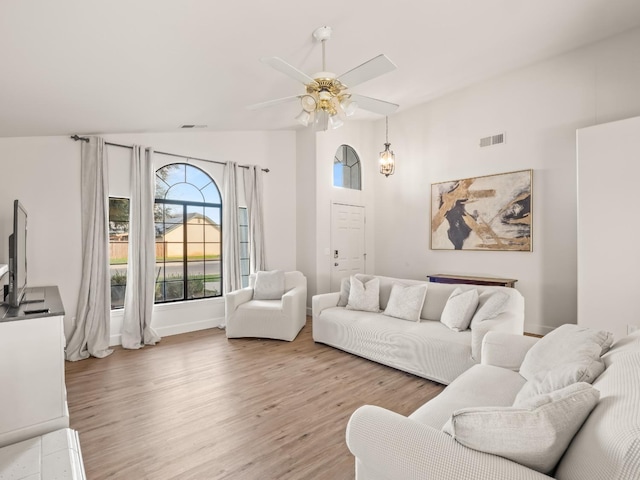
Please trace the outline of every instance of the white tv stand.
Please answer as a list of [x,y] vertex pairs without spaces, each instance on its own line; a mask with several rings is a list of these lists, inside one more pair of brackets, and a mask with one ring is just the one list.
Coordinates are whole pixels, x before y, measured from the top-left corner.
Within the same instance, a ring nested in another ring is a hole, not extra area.
[[35,304],[21,305],[19,309],[8,309],[6,305],[0,307],[0,379],[2,379],[2,408],[0,408],[0,447],[18,442],[69,426],[69,417],[66,400],[64,357],[65,341],[63,323],[64,311],[57,287],[37,287],[44,290],[45,300],[37,305],[48,309],[48,313],[32,314],[24,314],[24,308],[32,309]]

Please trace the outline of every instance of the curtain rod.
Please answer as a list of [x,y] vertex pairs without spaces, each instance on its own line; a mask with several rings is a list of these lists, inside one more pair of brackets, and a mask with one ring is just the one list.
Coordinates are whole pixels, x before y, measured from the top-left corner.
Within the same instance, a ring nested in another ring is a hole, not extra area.
[[[224,162],[212,160],[189,156],[182,155],[159,151],[154,150],[154,153],[173,157],[182,158],[189,160],[194,160],[217,164],[226,165],[226,163]],[[133,149],[133,146],[114,143],[105,141],[105,144],[108,145],[122,148]],[[82,141],[89,142],[89,138],[76,135],[69,137],[75,141]],[[267,168],[263,168],[262,171],[268,173],[271,171]],[[245,168],[250,168],[246,165],[238,165],[238,167]]]

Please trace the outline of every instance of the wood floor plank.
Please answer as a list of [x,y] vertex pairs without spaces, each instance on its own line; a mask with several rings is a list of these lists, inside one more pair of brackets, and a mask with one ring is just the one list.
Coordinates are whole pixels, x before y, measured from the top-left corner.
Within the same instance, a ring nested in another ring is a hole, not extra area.
[[373,404],[407,415],[440,392],[443,386],[312,341],[310,318],[295,342],[257,339],[227,339],[223,331],[214,329],[167,337],[157,345],[133,351],[116,348],[111,357],[66,363],[66,380],[71,426],[79,432],[86,473],[90,480],[115,479],[253,480],[284,479],[353,480],[355,463],[345,444],[345,428],[350,415],[360,405]]

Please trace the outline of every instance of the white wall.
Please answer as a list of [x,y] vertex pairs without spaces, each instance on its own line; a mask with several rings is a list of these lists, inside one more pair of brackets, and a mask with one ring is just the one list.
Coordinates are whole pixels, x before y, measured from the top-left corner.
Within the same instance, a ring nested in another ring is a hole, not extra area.
[[[29,239],[28,243],[29,285],[59,284],[65,308],[65,328],[68,335],[75,315],[81,267],[80,198],[80,145],[66,137],[40,137],[36,138],[0,138],[0,157],[3,163],[0,196],[0,262],[7,259],[7,238],[11,230],[12,202],[18,197],[29,212]],[[296,147],[295,132],[192,132],[108,135],[104,139],[117,143],[153,146],[157,150],[222,161],[232,160],[242,164],[257,164],[272,171],[264,175],[265,239],[268,268],[296,269],[296,187]],[[224,299],[209,299],[158,306],[154,313],[154,327],[163,335],[217,325],[224,314]],[[110,163],[110,194],[127,196],[128,192],[128,160],[131,150],[108,147]],[[194,161],[196,165],[208,172],[222,189],[222,166]],[[112,343],[118,343],[122,311],[112,313]],[[157,167],[179,159],[156,155]]]
[[[617,37],[493,79],[392,116],[389,122],[389,139],[396,154],[396,174],[390,178],[376,175],[375,202],[376,274],[422,279],[428,274],[443,273],[472,274],[518,278],[517,287],[526,299],[525,330],[543,334],[562,323],[576,323],[577,286],[576,245],[576,129],[606,121],[640,114],[640,63],[637,59],[637,47],[640,43],[640,28]],[[430,251],[430,183],[519,170],[533,168],[533,252],[486,252]],[[480,137],[506,131],[506,144],[481,149],[478,145]],[[376,122],[376,138],[381,146],[384,138],[384,121]]]
[[627,334],[627,326],[640,327],[640,304],[636,301],[640,288],[640,278],[637,273],[640,262],[640,250],[635,242],[640,232],[637,216],[637,180],[640,176],[640,116],[630,119],[599,125],[579,130],[577,134],[578,148],[578,325],[609,331],[618,339]]

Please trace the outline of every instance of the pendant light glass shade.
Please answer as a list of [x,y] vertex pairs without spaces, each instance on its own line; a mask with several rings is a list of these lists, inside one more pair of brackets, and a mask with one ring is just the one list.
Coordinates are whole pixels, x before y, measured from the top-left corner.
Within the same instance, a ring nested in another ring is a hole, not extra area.
[[393,174],[395,170],[395,156],[394,152],[390,148],[390,144],[388,140],[388,117],[386,117],[386,143],[384,144],[385,148],[384,151],[380,152],[379,158],[380,168],[380,173],[387,177]]

